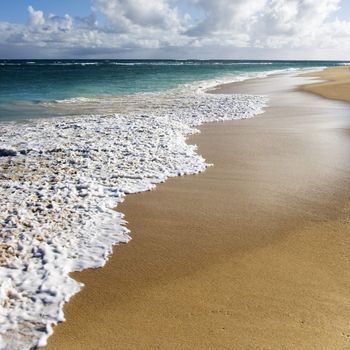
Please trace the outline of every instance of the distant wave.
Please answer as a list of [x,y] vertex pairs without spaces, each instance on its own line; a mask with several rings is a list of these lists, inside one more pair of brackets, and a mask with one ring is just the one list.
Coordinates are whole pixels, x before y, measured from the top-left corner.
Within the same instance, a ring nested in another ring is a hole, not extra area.
[[50,66],[79,66],[102,65],[132,66],[179,66],[186,65],[190,66],[211,65],[231,66],[240,65],[249,65],[253,66],[258,65],[273,65],[273,62],[234,62],[200,61],[140,61],[131,62],[111,61],[80,62],[62,62],[58,61],[52,62],[44,62],[26,61],[17,63],[13,62],[0,62],[0,66],[14,66],[27,65]]
[[20,62],[16,63],[12,62],[0,62],[1,67],[2,66],[16,66],[29,65],[48,66],[68,66],[77,65],[81,66],[92,65],[97,65],[104,64],[101,62],[39,62],[29,61],[31,62],[25,61],[27,62]]
[[130,66],[145,65],[164,66],[170,65],[168,66],[175,65],[182,65],[186,63],[182,62],[110,62],[106,64],[108,64],[124,66]]
[[[211,60],[176,60],[172,61],[166,60],[154,60],[156,61],[149,60],[121,61],[116,60],[76,61],[63,60],[41,61],[16,61],[7,60],[0,62],[0,66],[44,66],[78,66],[82,67],[87,66],[141,66],[201,66],[209,67],[212,66],[233,67],[246,66],[244,67],[265,66],[287,66],[291,64],[299,63],[300,62],[284,61],[251,61]],[[332,65],[350,65],[350,62],[332,62]],[[308,67],[313,65],[306,61]]]
[[63,66],[72,66],[76,65],[81,66],[93,65],[97,65],[104,64],[101,62],[52,62],[54,63],[50,63],[40,64],[42,65],[46,65]]

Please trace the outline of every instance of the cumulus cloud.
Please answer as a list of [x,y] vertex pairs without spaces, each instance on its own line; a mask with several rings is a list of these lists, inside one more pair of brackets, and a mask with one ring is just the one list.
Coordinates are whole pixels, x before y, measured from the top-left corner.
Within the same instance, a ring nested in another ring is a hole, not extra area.
[[[120,52],[124,50],[153,49],[171,50],[174,54],[174,48],[179,48],[179,52],[196,52],[201,48],[222,48],[233,49],[240,48],[281,49],[305,49],[320,48],[350,52],[350,44],[343,39],[350,35],[350,21],[338,20],[335,15],[341,10],[341,0],[168,0],[94,0],[90,16],[73,18],[68,14],[61,16],[45,14],[40,10],[28,6],[28,19],[26,24],[19,24],[0,22],[0,45],[40,47],[48,52],[74,52],[86,50],[90,52]],[[104,17],[103,24],[98,24],[97,17]],[[188,13],[189,8],[193,9]]]
[[163,0],[95,0],[95,7],[105,15],[109,21],[109,23],[117,29],[121,31],[129,32],[140,28],[145,29],[151,28],[156,29],[177,30],[181,29],[181,17],[176,7],[171,7],[167,1]]
[[91,13],[89,16],[85,17],[77,17],[75,18],[79,26],[83,28],[90,29],[96,29],[98,25],[98,21],[97,18],[96,13]]
[[221,43],[245,35],[245,40],[239,40],[244,46],[255,47],[267,47],[272,48],[289,46],[294,47],[309,47],[311,43],[316,46],[324,41],[324,36],[331,34],[329,29],[337,26],[337,21],[331,21],[330,16],[340,9],[340,0],[239,0],[235,1],[225,0],[218,0],[214,2],[210,0],[190,0],[206,14],[201,22],[189,29],[189,35],[208,38],[212,37],[221,38]]
[[28,6],[28,24],[26,30],[33,31],[37,30],[50,33],[61,32],[68,32],[72,30],[73,26],[73,19],[67,14],[62,17],[53,14],[49,14],[47,18],[44,17],[44,13],[38,10],[38,11],[34,10],[32,6]]
[[252,34],[252,39],[256,38],[263,42],[265,41],[266,45],[276,47],[287,45],[291,45],[295,47],[309,46],[316,41],[321,42],[327,32],[329,27],[336,22],[327,21],[331,15],[339,9],[340,0],[306,0],[302,1],[296,0],[271,0],[267,9],[263,12],[260,20]]
[[203,36],[211,33],[215,33],[219,34],[223,32],[238,33],[244,33],[249,32],[250,29],[258,19],[259,12],[263,10],[267,0],[238,0],[234,1],[226,0],[218,0],[214,1],[210,0],[190,0],[190,2],[198,7],[205,15],[204,19],[198,24],[193,27],[189,30],[189,34]]
[[45,22],[44,15],[42,11],[35,11],[32,6],[29,6],[28,9],[28,23],[30,27],[35,27],[43,25]]

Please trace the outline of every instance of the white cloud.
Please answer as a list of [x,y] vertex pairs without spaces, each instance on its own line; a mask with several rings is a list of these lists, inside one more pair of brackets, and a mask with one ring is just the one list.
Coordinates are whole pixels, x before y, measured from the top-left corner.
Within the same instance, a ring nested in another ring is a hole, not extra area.
[[28,31],[40,31],[48,33],[64,32],[68,32],[72,30],[73,26],[73,19],[67,14],[62,17],[53,14],[49,14],[46,20],[42,11],[38,11],[34,10],[32,6],[28,6],[28,24],[26,28]]
[[210,0],[189,0],[195,5],[205,14],[205,18],[198,24],[189,31],[190,34],[203,36],[212,33],[231,32],[235,33],[245,31],[249,31],[252,25],[258,20],[257,16],[259,11],[263,10],[267,0],[238,0],[234,1],[226,0],[218,0],[214,1]]
[[104,14],[113,26],[118,29],[127,32],[138,27],[143,28],[159,28],[157,29],[176,30],[181,29],[181,19],[176,7],[171,8],[167,1],[163,0],[95,0],[95,7]]
[[323,39],[325,32],[330,32],[327,28],[337,26],[336,21],[328,21],[329,17],[339,9],[340,0],[239,0],[235,1],[227,0],[219,0],[215,1],[207,0],[190,0],[205,13],[204,19],[189,30],[189,34],[200,37],[205,37],[205,41],[211,36],[221,38],[221,43],[245,35],[244,46],[258,47],[282,47],[286,46],[295,47],[309,47],[311,43],[318,45]]
[[258,24],[255,32],[252,33],[253,38],[265,39],[267,45],[272,45],[269,43],[274,42],[273,46],[283,46],[289,44],[296,47],[309,46],[311,42],[323,40],[324,33],[332,22],[327,22],[327,20],[338,8],[339,0],[305,0],[301,1],[297,0],[271,0],[268,7],[262,14],[261,20]]
[[42,11],[35,11],[32,6],[29,6],[28,9],[28,22],[29,26],[34,27],[40,26],[44,24],[45,22],[44,15]]
[[[28,7],[28,20],[26,24],[17,24],[0,22],[0,45],[40,47],[54,54],[82,49],[99,52],[144,49],[161,49],[166,50],[178,47],[181,52],[189,52],[193,49],[219,48],[218,54],[225,49],[246,48],[275,49],[296,49],[300,51],[321,48],[325,50],[350,53],[349,40],[343,40],[350,35],[350,21],[341,21],[336,18],[337,11],[341,11],[339,0],[179,0],[94,0],[91,16],[83,18],[74,18],[67,14],[63,16],[47,15],[31,6]],[[105,18],[104,24],[97,23],[97,15]],[[186,13],[184,8],[193,8],[194,13]]]

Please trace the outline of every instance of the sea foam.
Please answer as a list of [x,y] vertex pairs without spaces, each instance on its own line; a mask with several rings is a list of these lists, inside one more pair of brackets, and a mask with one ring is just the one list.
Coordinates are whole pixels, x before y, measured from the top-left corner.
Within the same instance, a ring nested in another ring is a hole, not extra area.
[[[208,122],[248,118],[261,113],[268,99],[263,96],[233,95],[211,95],[197,89],[188,91],[182,89],[171,92],[138,94],[118,98],[118,106],[122,106],[124,113],[34,120],[21,123],[2,123],[0,131],[0,233],[1,237],[0,254],[0,349],[28,349],[45,344],[54,324],[64,320],[63,304],[83,286],[68,276],[70,272],[103,266],[112,250],[114,244],[130,241],[130,237],[121,213],[114,210],[127,194],[150,190],[169,177],[202,172],[208,166],[202,156],[196,153],[196,146],[187,144],[186,137],[199,131],[195,127]],[[67,101],[69,108],[75,103],[88,103],[83,98]],[[109,108],[115,108],[115,104],[111,103]]]

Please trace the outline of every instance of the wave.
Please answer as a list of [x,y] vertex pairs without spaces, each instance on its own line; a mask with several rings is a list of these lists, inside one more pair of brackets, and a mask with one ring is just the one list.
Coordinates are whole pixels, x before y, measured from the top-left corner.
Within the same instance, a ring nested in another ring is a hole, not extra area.
[[102,63],[100,62],[55,62],[51,63],[46,63],[41,65],[56,66],[84,66],[95,65],[99,65]]
[[108,64],[120,66],[174,66],[183,65],[186,63],[182,62],[149,62],[143,61],[145,62],[110,62],[106,64]]
[[[151,109],[153,108],[157,108],[152,101],[157,101],[162,96],[170,96],[172,97],[183,94],[197,92],[207,92],[219,85],[228,83],[239,82],[249,79],[260,79],[275,74],[297,71],[297,68],[288,68],[286,69],[265,71],[256,73],[256,72],[236,74],[236,73],[228,74],[215,78],[179,84],[176,88],[166,90],[162,92],[153,93],[151,92],[138,92],[119,95],[110,95],[79,96],[63,99],[58,99],[50,101],[41,102],[41,106],[56,108],[66,107],[71,108],[78,107],[76,108],[84,110],[84,106],[89,106],[90,109],[95,104],[97,113],[100,112],[104,113],[113,111],[114,108],[118,108],[118,112],[120,111],[120,107],[123,106],[127,109],[131,104],[134,109],[138,100],[143,101],[146,97]],[[103,109],[104,104],[108,107],[108,111]],[[145,105],[143,108],[147,108]]]
[[[130,240],[129,232],[125,225],[123,214],[113,210],[124,198],[126,194],[150,190],[169,177],[198,173],[205,170],[208,165],[196,151],[196,146],[186,144],[187,136],[198,132],[197,126],[207,122],[248,118],[261,114],[267,102],[266,96],[234,95],[216,95],[203,93],[209,84],[204,83],[160,93],[146,93],[119,98],[124,107],[124,114],[100,115],[38,120],[33,120],[26,123],[3,123],[0,132],[0,183],[0,226],[3,237],[1,249],[0,288],[0,343],[2,347],[28,349],[34,346],[43,346],[52,331],[52,325],[64,320],[62,306],[71,296],[79,291],[82,285],[68,276],[70,272],[103,266],[112,250],[112,245]],[[88,102],[80,98],[69,102],[78,104]]]
[[35,61],[31,62],[26,61],[26,62],[15,63],[11,62],[1,62],[0,65],[3,66],[17,66],[28,65],[47,66],[82,66],[95,65],[99,65],[103,63],[101,62],[33,62]]
[[190,66],[211,65],[231,66],[240,65],[253,65],[251,66],[260,65],[273,65],[273,63],[271,62],[226,62],[204,61],[183,61],[169,62],[166,61],[162,62],[112,62],[108,63],[111,64],[121,66],[136,66],[140,65],[151,66],[179,66],[186,65]]
[[273,65],[273,62],[234,62],[226,61],[228,62],[205,61],[142,61],[136,62],[106,61],[84,62],[59,62],[61,61],[52,62],[24,61],[26,62],[16,63],[10,62],[6,63],[2,62],[0,64],[2,66],[14,66],[27,65],[50,66],[80,66],[103,65],[130,66],[190,66],[212,65],[215,66],[230,66],[249,65],[253,66],[266,65]]

